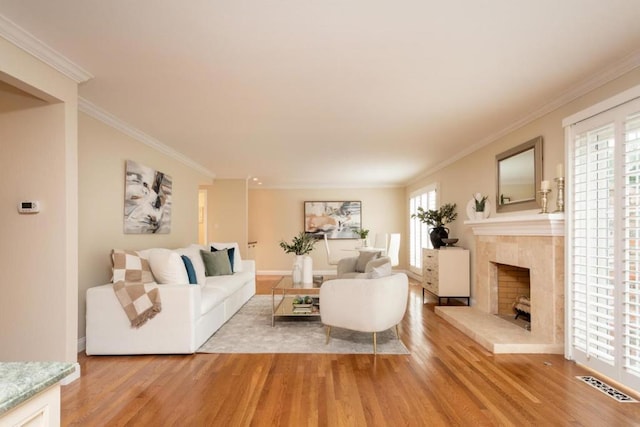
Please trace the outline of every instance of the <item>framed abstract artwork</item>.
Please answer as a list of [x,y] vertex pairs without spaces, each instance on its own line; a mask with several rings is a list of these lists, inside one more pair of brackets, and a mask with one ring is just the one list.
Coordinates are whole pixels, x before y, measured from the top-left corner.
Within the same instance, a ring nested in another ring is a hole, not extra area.
[[172,180],[170,176],[146,166],[127,159],[126,163],[125,184],[124,217],[124,234],[166,234],[170,232],[171,222]]
[[325,234],[331,239],[356,239],[360,236],[356,233],[361,227],[362,201],[304,201],[304,231],[313,235],[319,238],[323,238]]

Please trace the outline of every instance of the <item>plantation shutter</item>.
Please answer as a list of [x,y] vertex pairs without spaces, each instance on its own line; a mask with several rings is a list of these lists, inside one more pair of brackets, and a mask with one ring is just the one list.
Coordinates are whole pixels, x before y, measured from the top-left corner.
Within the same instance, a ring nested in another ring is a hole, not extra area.
[[640,121],[640,86],[636,99],[617,106],[609,107],[586,119],[572,124],[567,134],[567,158],[569,163],[567,216],[568,222],[566,247],[567,251],[567,335],[568,343],[567,356],[640,392]]
[[624,369],[632,375],[640,377],[640,279],[639,275],[640,271],[640,112],[627,117],[625,124],[624,194],[623,277],[623,324],[622,337]]
[[608,124],[579,134],[575,137],[573,215],[574,254],[573,283],[574,316],[573,329],[573,344],[591,357],[595,357],[609,365],[613,364],[614,318],[613,233],[611,225],[613,214],[612,194],[613,190],[613,154],[614,150],[613,125]]

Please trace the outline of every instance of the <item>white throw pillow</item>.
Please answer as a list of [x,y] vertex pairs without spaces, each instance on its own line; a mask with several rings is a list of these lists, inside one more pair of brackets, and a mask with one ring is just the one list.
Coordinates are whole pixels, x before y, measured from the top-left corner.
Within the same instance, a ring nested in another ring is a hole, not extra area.
[[214,242],[209,244],[216,249],[219,250],[230,248],[234,248],[234,259],[233,272],[242,272],[242,265],[240,253],[239,246],[237,242],[230,242],[226,243]]
[[151,270],[157,282],[161,284],[188,284],[189,282],[188,275],[183,261],[178,253],[169,249],[159,248],[150,249],[148,258]]
[[386,262],[388,263],[385,263],[380,266],[374,267],[368,274],[368,278],[371,279],[375,279],[384,277],[389,276],[392,274],[392,266],[390,262]]
[[207,250],[207,248],[200,245],[193,244],[189,246],[190,247],[177,249],[176,252],[180,254],[189,257],[193,265],[194,269],[196,273],[196,280],[199,285],[204,285],[206,280],[205,267],[202,258],[200,254],[200,250]]

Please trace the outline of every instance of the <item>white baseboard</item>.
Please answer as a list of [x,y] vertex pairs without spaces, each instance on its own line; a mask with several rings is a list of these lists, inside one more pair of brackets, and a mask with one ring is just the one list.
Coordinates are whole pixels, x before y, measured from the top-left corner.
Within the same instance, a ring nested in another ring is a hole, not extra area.
[[415,273],[411,271],[402,270],[402,272],[404,272],[409,277],[420,282],[422,281],[422,276]]
[[81,369],[80,364],[76,362],[74,367],[74,371],[61,380],[60,383],[63,386],[67,385],[80,378],[81,374]]
[[86,347],[86,337],[82,337],[78,339],[77,346],[77,352],[79,353],[85,351]]

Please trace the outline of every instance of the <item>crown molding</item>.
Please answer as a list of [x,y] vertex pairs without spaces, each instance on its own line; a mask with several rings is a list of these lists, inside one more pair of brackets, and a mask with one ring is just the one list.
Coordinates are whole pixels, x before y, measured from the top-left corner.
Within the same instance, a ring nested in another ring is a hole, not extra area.
[[636,50],[619,61],[604,69],[587,79],[582,81],[568,89],[555,99],[521,118],[503,129],[480,140],[454,156],[440,163],[436,167],[429,169],[406,182],[407,186],[417,183],[438,171],[492,143],[514,131],[575,100],[629,72],[640,66],[640,50]]
[[0,36],[4,38],[18,47],[34,56],[79,84],[87,81],[93,78],[93,75],[44,43],[15,23],[4,16],[0,14]]
[[78,110],[116,129],[140,142],[145,144],[166,155],[178,161],[211,178],[215,178],[215,174],[196,162],[164,144],[155,138],[134,127],[83,98],[79,96],[78,101]]
[[251,184],[248,186],[248,190],[325,190],[329,189],[334,190],[372,189],[392,189],[403,188],[406,186],[402,184],[382,184],[376,185],[376,183],[345,185],[314,183],[304,183],[302,184],[269,184],[255,185]]

